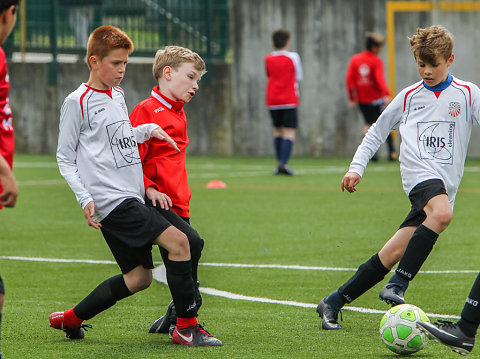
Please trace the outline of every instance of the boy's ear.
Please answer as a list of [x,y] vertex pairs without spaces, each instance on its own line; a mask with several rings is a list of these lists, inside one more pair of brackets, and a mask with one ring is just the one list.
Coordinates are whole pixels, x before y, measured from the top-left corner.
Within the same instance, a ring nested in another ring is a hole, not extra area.
[[447,65],[449,66],[453,63],[454,59],[454,54],[452,53],[448,61],[447,60]]
[[88,60],[89,63],[91,68],[94,69],[97,67],[99,61],[97,56],[93,55],[89,57]]
[[162,77],[166,79],[167,80],[171,80],[172,68],[169,66],[165,66],[162,71]]

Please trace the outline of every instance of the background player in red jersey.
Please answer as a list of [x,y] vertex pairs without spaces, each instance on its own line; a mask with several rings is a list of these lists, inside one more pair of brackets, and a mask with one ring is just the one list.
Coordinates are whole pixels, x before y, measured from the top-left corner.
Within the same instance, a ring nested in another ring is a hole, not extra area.
[[[366,50],[360,53],[353,55],[348,66],[346,76],[346,82],[350,105],[353,109],[358,105],[361,111],[365,121],[364,134],[366,134],[372,124],[375,123],[386,105],[390,104],[391,96],[384,77],[384,68],[382,59],[378,55],[382,50],[384,43],[384,39],[383,35],[376,33],[366,32]],[[391,134],[386,140],[389,150],[389,160],[394,161],[397,157],[394,142]],[[372,159],[374,161],[378,160],[376,154]]]
[[[131,113],[130,119],[134,127],[147,123],[155,123],[162,127],[177,144],[179,152],[159,141],[152,139],[138,145],[143,168],[146,194],[156,188],[162,193],[157,203],[152,203],[169,222],[186,234],[189,240],[192,265],[192,274],[193,280],[196,284],[196,297],[197,309],[202,303],[202,299],[198,289],[198,264],[204,243],[197,231],[190,226],[190,218],[189,207],[191,192],[188,183],[186,167],[186,151],[189,141],[187,133],[187,121],[183,106],[192,99],[199,87],[199,82],[205,71],[205,64],[202,58],[196,53],[186,48],[178,46],[168,46],[157,51],[152,69],[154,78],[159,84],[152,89],[151,96],[138,104]],[[176,310],[172,300],[165,314],[153,323],[149,332],[154,333],[163,333],[172,332],[176,323]],[[161,248],[161,252],[164,263],[168,262],[167,252]]]
[[[13,128],[11,112],[8,102],[9,86],[9,81],[5,53],[0,46],[0,210],[2,206],[14,208],[18,194],[18,189],[12,172],[14,147]],[[13,29],[16,22],[18,4],[20,0],[0,0],[0,44],[3,44]],[[3,280],[0,275],[0,330],[1,328],[2,312],[4,300],[5,292]],[[0,351],[0,359],[3,357]]]
[[295,139],[295,134],[297,126],[297,108],[299,104],[299,90],[298,85],[303,77],[303,72],[300,57],[296,52],[290,52],[290,31],[283,29],[278,29],[272,35],[273,45],[274,51],[269,54],[265,57],[265,68],[267,77],[266,98],[266,103],[271,115],[273,126],[274,148],[278,165],[273,174],[293,175],[294,173],[288,165],[288,161],[290,157]]

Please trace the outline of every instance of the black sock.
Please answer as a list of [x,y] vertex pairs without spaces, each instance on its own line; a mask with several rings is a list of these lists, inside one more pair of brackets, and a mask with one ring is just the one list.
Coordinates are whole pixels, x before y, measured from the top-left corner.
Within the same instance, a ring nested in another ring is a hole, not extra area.
[[[404,254],[396,270],[396,275],[404,280],[411,281],[418,272],[433,248],[437,238],[438,238],[438,234],[422,224],[415,230],[415,231],[411,238]],[[390,283],[395,283],[395,275],[390,279]]]
[[338,289],[338,292],[342,297],[345,303],[349,303],[351,302],[360,296],[373,286],[381,281],[390,270],[384,267],[379,258],[377,253],[371,257],[368,261],[360,265],[356,273],[344,284]]
[[461,314],[461,318],[458,323],[459,326],[466,335],[471,337],[475,336],[480,323],[480,273],[476,279],[472,287]]
[[197,313],[197,309],[195,297],[194,283],[192,277],[192,267],[191,260],[185,261],[174,261],[164,258],[164,263],[166,268],[168,285],[174,302],[178,317],[183,318],[193,318]]
[[90,319],[101,312],[113,306],[116,302],[133,294],[130,291],[126,285],[122,273],[106,280],[100,284],[86,297],[78,304],[74,308],[74,313],[81,319],[86,320]]

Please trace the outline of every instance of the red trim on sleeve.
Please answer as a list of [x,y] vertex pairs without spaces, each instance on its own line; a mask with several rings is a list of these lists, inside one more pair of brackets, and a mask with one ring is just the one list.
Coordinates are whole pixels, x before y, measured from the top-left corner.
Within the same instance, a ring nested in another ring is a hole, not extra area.
[[89,92],[91,88],[87,86],[86,85],[87,89],[81,96],[80,99],[80,105],[82,114],[82,118],[84,118],[83,101],[84,98],[87,93]]
[[421,82],[418,86],[410,90],[405,94],[404,101],[404,107],[403,111],[405,111],[407,98],[410,93],[418,88],[424,84],[422,83]]
[[469,93],[469,103],[471,106],[471,91],[469,86],[457,83],[454,79],[453,81],[456,85],[461,86],[467,88],[467,89]]

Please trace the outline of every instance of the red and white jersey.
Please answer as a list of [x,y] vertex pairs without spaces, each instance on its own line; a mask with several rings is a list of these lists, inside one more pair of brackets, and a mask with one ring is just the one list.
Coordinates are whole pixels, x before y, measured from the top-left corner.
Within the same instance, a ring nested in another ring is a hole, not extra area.
[[269,109],[287,109],[299,107],[299,88],[298,83],[303,79],[303,72],[300,57],[297,53],[284,50],[270,52],[265,58],[265,66],[267,78],[266,95],[266,104]]
[[391,130],[398,128],[402,139],[400,149],[400,167],[404,191],[408,195],[413,187],[419,183],[431,179],[439,179],[443,181],[452,207],[463,175],[468,146],[471,134],[472,126],[480,124],[480,90],[475,84],[462,81],[450,75],[447,80],[434,87],[429,87],[422,81],[406,88],[398,94],[367,133],[357,150],[348,170],[362,175],[368,162],[388,136]]
[[347,90],[350,100],[354,100],[362,104],[367,104],[374,103],[383,99],[383,97],[390,95],[389,90],[385,80],[383,63],[382,59],[370,51],[366,50],[358,54],[352,56],[349,63],[346,74],[346,82]]
[[0,46],[0,153],[6,160],[12,169],[13,164],[14,144],[14,133],[12,113],[9,103],[9,91],[10,85],[6,57],[3,49]]
[[187,130],[187,120],[183,109],[184,101],[175,101],[168,98],[160,92],[157,85],[152,89],[151,96],[138,104],[129,116],[134,127],[147,123],[154,123],[158,125],[176,142],[180,152],[178,152],[166,142],[153,138],[139,145],[139,151],[143,167],[145,189],[155,184],[159,191],[168,195],[172,201],[172,208],[179,216],[190,218],[189,211],[189,204],[191,196],[191,191],[189,187],[186,168],[186,151],[189,141]]
[[82,83],[78,89],[66,97],[61,108],[60,129],[56,156],[59,170],[75,194],[78,202],[83,209],[89,202],[94,201],[96,212],[94,218],[98,222],[104,218],[116,207],[127,198],[134,198],[144,203],[144,188],[142,167],[137,144],[149,139],[152,131],[159,126],[152,124],[143,125],[133,129],[129,119],[123,90],[118,87],[103,91],[94,89]]

